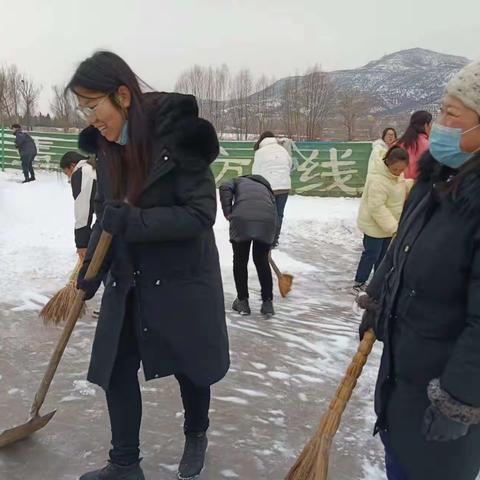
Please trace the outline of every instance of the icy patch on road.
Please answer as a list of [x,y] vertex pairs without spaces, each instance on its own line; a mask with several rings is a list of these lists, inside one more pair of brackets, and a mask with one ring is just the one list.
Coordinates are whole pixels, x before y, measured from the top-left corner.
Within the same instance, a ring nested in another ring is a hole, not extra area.
[[219,400],[225,402],[227,402],[239,405],[245,405],[243,406],[250,405],[248,401],[242,398],[231,396],[226,397],[214,396],[215,400]]
[[239,474],[238,476],[234,471],[230,470],[224,470],[219,473],[225,478],[239,478]]
[[362,480],[385,480],[385,472],[383,466],[376,464],[371,464],[365,460],[362,465],[363,475]]
[[88,381],[84,380],[76,380],[72,383],[74,384],[74,391],[78,391],[81,395],[86,396],[95,396],[96,394],[96,390],[90,385]]
[[21,292],[21,294],[17,297],[20,302],[20,305],[11,309],[11,310],[15,312],[30,311],[40,311],[43,307],[49,300],[47,296],[39,294],[35,292]]
[[88,381],[84,380],[75,380],[73,383],[73,393],[61,399],[60,402],[69,402],[79,400],[86,396],[96,396],[96,390],[90,385]]

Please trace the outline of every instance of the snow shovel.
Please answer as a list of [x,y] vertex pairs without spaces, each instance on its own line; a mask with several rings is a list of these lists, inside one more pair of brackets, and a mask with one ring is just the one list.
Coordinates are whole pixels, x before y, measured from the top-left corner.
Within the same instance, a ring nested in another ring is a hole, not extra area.
[[316,432],[304,449],[294,465],[288,474],[285,480],[326,480],[328,475],[329,455],[333,438],[339,427],[342,415],[352,394],[370,353],[376,340],[375,335],[372,330],[368,330],[364,335],[355,355],[347,370],[346,374],[342,380],[328,409],[323,415],[319,426]]
[[293,281],[293,276],[289,274],[283,274],[273,260],[271,256],[271,251],[269,254],[269,262],[275,273],[278,279],[279,289],[280,293],[283,298],[286,297],[291,290]]
[[[50,362],[42,380],[31,407],[29,420],[25,423],[16,427],[3,431],[0,435],[0,448],[10,445],[25,438],[44,427],[51,419],[57,411],[55,410],[45,415],[41,416],[39,411],[43,404],[49,388],[68,342],[84,304],[85,292],[81,290],[77,290],[75,299],[72,305],[61,336],[53,353]],[[86,273],[85,278],[90,279],[96,276],[102,264],[111,242],[112,238],[110,234],[103,231],[91,262]]]

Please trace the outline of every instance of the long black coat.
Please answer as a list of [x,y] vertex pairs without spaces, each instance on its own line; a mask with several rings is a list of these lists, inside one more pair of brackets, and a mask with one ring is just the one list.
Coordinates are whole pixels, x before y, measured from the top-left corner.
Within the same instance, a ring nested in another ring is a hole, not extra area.
[[377,335],[385,342],[376,391],[377,429],[387,429],[394,452],[407,471],[411,480],[474,480],[480,468],[480,425],[472,425],[467,436],[451,442],[426,442],[420,432],[423,415],[430,403],[427,394],[427,385],[433,378],[440,378],[442,388],[461,403],[480,408],[480,171],[475,172],[465,179],[455,197],[440,194],[439,190],[455,172],[439,164],[428,154],[420,160],[420,176],[410,195],[401,221],[396,239],[368,288],[368,293],[379,300],[381,305]]
[[[194,97],[189,95],[152,93],[144,95],[144,104],[149,117],[153,148],[150,171],[138,204],[130,209],[125,235],[114,239],[102,272],[109,272],[94,341],[88,380],[108,389],[126,309],[126,299],[132,292],[135,304],[134,325],[138,344],[146,380],[176,374],[185,374],[196,384],[205,386],[215,383],[225,375],[229,367],[229,348],[225,316],[223,292],[219,261],[213,230],[216,214],[216,191],[214,178],[209,166],[218,154],[218,141],[214,129],[207,121],[198,118],[198,108]],[[115,166],[102,148],[103,140],[98,140],[96,132],[90,127],[80,139],[80,146],[90,151],[89,144],[99,145],[97,168],[97,215],[101,219],[104,201],[112,198],[109,171]],[[102,230],[98,221],[93,230],[86,257],[89,262]]]
[[269,245],[273,243],[276,231],[277,213],[275,202],[275,196],[268,181],[259,175],[251,175],[236,178],[220,186],[220,198],[224,215],[230,218],[230,240],[234,242],[240,242],[253,240],[265,243]]

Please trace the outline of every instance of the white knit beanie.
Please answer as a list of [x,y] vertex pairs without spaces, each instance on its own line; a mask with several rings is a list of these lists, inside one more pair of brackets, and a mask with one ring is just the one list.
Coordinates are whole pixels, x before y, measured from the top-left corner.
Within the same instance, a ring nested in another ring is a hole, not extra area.
[[446,87],[446,94],[452,95],[459,99],[468,107],[474,110],[480,117],[480,61],[476,61],[468,65],[458,72],[449,82]]

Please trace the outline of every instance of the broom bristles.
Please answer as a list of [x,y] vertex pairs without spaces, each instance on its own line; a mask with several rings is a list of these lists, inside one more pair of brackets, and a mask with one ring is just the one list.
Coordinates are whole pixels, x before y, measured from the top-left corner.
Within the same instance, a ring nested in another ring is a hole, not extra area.
[[[69,281],[66,286],[56,293],[43,308],[40,313],[40,317],[42,318],[45,325],[57,325],[63,322],[67,319],[71,306],[74,302],[77,291],[76,287],[76,283],[79,271],[82,265],[82,261],[80,258],[70,276]],[[79,318],[85,314],[85,303],[82,307]]]
[[366,363],[376,338],[373,330],[368,330],[364,335],[342,381],[338,387],[334,397],[327,410],[322,417],[320,424],[312,438],[305,447],[292,468],[287,475],[286,480],[323,480],[327,478],[328,470],[328,460],[330,448],[333,438],[339,427],[342,415],[352,394],[358,380]]
[[320,446],[325,420],[325,415],[323,415],[320,424],[315,433],[306,445],[289,472],[285,480],[314,480],[315,465],[317,460],[317,453]]
[[285,298],[291,290],[293,281],[293,276],[289,274],[282,274],[282,275],[279,279],[279,290],[282,297]]

